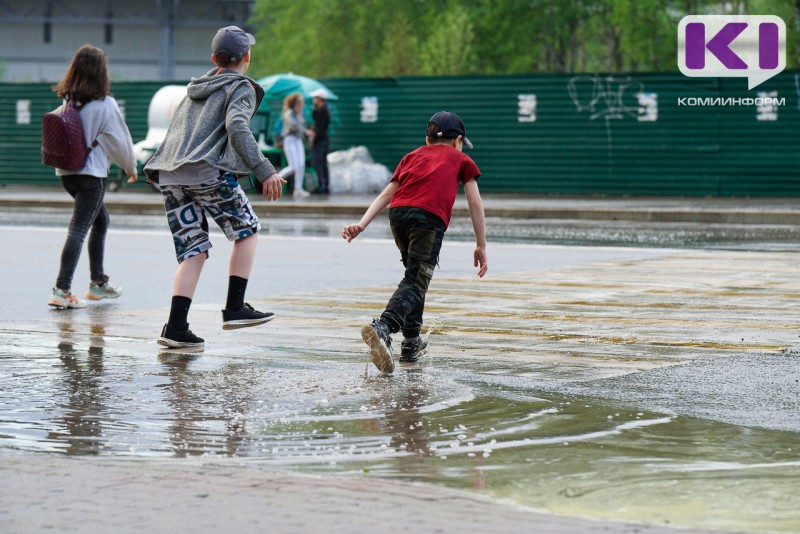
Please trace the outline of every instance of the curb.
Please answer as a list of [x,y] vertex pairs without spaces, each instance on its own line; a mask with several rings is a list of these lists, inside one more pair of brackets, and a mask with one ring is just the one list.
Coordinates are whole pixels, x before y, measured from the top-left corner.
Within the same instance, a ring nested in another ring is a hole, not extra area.
[[[718,209],[642,208],[603,208],[581,207],[571,208],[549,207],[497,207],[484,205],[486,218],[495,218],[529,220],[548,220],[623,221],[661,223],[691,223],[757,225],[783,225],[800,226],[800,210],[770,209]],[[337,217],[360,217],[367,210],[368,205],[344,204],[333,204],[324,202],[292,203],[267,203],[256,200],[252,204],[258,216]],[[0,207],[4,209],[25,210],[44,210],[48,209],[71,210],[73,205],[71,200],[16,198],[0,199]],[[123,201],[106,198],[106,206],[112,214],[162,215],[165,210],[160,202]],[[457,206],[453,210],[453,218],[469,218],[467,207]]]
[[[692,223],[758,225],[800,225],[800,212],[789,210],[731,210],[709,209],[667,209],[637,208],[620,209],[598,208],[582,208],[570,209],[541,207],[539,208],[486,208],[486,216],[513,219],[552,219],[602,221],[619,221],[665,223]],[[469,217],[468,210],[464,208],[455,208],[452,216]]]

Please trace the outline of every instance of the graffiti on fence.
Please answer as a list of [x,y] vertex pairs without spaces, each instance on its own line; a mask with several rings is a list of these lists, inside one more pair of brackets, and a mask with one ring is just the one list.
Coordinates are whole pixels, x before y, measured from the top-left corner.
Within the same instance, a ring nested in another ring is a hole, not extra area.
[[633,118],[640,122],[656,122],[658,117],[657,93],[645,92],[643,83],[634,81],[628,76],[611,76],[594,75],[575,75],[567,84],[567,91],[578,112],[589,112],[589,121],[601,119],[605,121],[609,149],[612,145],[612,121]]

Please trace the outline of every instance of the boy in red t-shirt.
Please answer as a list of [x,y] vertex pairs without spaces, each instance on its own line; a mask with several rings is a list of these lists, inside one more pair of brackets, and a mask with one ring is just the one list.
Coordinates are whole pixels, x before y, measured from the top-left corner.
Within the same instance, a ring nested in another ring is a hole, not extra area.
[[480,172],[473,160],[462,152],[464,145],[473,146],[466,136],[463,121],[454,112],[442,111],[432,116],[427,126],[426,144],[403,157],[388,185],[371,204],[358,224],[348,225],[342,231],[342,237],[349,242],[360,234],[385,207],[390,205],[389,218],[393,235],[405,268],[405,275],[380,317],[361,329],[362,338],[370,347],[373,362],[381,372],[391,373],[394,369],[390,334],[402,331],[404,338],[401,347],[400,362],[416,362],[427,350],[427,342],[420,337],[426,293],[437,262],[444,234],[449,223],[459,184],[463,185],[475,236],[474,265],[479,268],[478,276],[483,277],[487,270],[485,216],[477,182]]

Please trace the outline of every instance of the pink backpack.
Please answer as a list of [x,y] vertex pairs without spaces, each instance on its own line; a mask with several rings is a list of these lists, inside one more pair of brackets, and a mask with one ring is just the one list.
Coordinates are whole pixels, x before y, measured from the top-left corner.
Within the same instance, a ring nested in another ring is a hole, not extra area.
[[78,109],[74,102],[69,101],[58,108],[44,115],[42,121],[42,162],[46,165],[69,171],[79,170],[83,167],[90,152],[98,143],[96,139],[90,148],[86,146],[82,120]]

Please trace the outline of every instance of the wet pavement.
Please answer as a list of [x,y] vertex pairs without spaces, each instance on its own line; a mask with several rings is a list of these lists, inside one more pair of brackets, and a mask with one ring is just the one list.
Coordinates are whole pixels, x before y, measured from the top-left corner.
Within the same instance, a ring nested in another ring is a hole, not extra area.
[[[796,248],[791,239],[708,241],[678,248],[659,240],[658,247],[611,247],[596,237],[589,248],[563,239],[542,244],[525,238],[516,221],[493,225],[496,232],[519,233],[521,238],[490,243],[488,277],[475,278],[468,241],[447,239],[426,305],[426,330],[432,349],[418,365],[402,365],[389,377],[371,368],[357,329],[381,310],[400,275],[400,264],[384,223],[376,225],[350,245],[335,237],[336,222],[288,218],[267,220],[248,294],[254,305],[276,312],[279,318],[263,327],[227,332],[219,329],[229,247],[218,232],[190,316],[191,328],[206,339],[205,352],[160,351],[154,340],[167,315],[174,262],[169,237],[159,218],[117,216],[108,239],[107,270],[126,290],[122,298],[71,311],[55,312],[44,305],[63,239],[62,214],[33,211],[17,226],[3,219],[2,249],[25,252],[0,259],[3,271],[13,275],[0,316],[0,457],[6,470],[33,477],[38,471],[14,461],[41,459],[42,470],[66,471],[60,459],[93,457],[96,462],[134,461],[148,473],[172,473],[187,465],[235,467],[253,475],[262,471],[322,476],[324,481],[363,481],[366,486],[410,482],[457,490],[564,516],[724,531],[795,532],[800,524],[800,399],[796,302],[800,294]],[[17,520],[28,510],[7,493],[0,494]],[[602,225],[565,222],[552,228],[571,225],[603,236]],[[82,257],[74,285],[85,286],[87,267]],[[498,522],[517,513],[497,505]],[[792,225],[777,225],[781,232],[797,232]],[[471,531],[450,522],[453,531]]]
[[[797,250],[800,242],[800,201],[790,198],[659,198],[640,197],[618,198],[590,197],[582,198],[491,194],[484,196],[490,242],[504,242],[583,245],[700,248],[759,250]],[[252,200],[269,233],[273,235],[331,237],[338,236],[342,226],[360,218],[374,196],[341,195],[323,196],[316,195],[303,199],[285,198],[270,204],[255,194]],[[0,224],[19,224],[20,213],[25,224],[64,226],[68,218],[71,202],[60,188],[0,187]],[[141,185],[107,194],[106,201],[118,227],[163,230],[163,206],[160,195]],[[453,222],[448,230],[448,240],[472,240],[472,232],[464,197],[456,199]],[[371,229],[374,236],[390,237],[387,226],[378,220]]]

